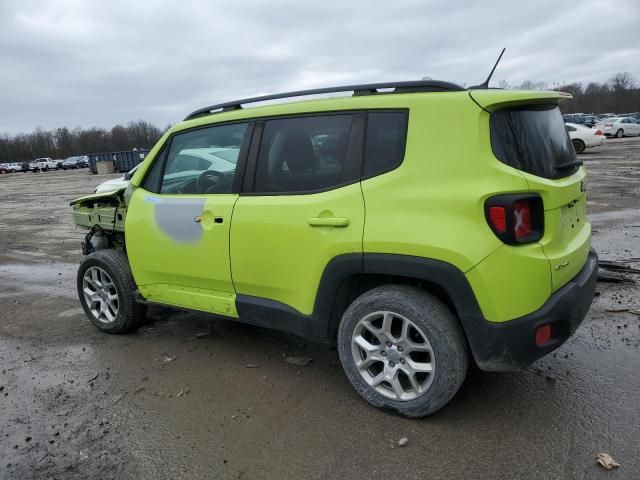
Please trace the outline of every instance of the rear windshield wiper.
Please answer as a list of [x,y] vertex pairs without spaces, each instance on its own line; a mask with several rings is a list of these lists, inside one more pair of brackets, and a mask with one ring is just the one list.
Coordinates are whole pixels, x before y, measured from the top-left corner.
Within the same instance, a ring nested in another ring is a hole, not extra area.
[[576,161],[573,161],[554,166],[556,170],[560,170],[569,169],[575,167],[581,166],[583,165],[583,161],[579,160],[574,160]]

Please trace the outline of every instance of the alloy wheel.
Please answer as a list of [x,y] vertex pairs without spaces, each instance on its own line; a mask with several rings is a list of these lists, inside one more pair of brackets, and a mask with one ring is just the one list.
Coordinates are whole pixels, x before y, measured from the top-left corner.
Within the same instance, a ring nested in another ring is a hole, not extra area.
[[378,311],[364,317],[357,324],[352,334],[351,349],[354,363],[362,379],[372,388],[385,397],[400,401],[414,400],[427,392],[433,381],[436,367],[435,355],[427,337],[417,324],[397,313],[388,311]]
[[118,314],[119,308],[119,298],[116,286],[107,272],[98,266],[93,266],[87,269],[83,277],[83,291],[84,299],[93,317],[100,322],[108,324],[114,322]]

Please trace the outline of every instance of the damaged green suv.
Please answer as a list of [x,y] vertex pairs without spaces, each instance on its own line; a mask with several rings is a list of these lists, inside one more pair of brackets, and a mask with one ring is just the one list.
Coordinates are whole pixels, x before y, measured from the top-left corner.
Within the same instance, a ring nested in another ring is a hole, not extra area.
[[[160,304],[212,313],[229,319],[288,332],[316,341],[336,344],[345,373],[359,394],[372,404],[411,417],[429,415],[451,400],[464,380],[470,360],[487,371],[516,371],[552,351],[572,335],[587,313],[594,294],[598,259],[590,247],[591,228],[586,216],[585,173],[564,128],[558,105],[571,98],[564,93],[468,89],[438,80],[330,88],[242,100],[200,109],[167,132],[147,157],[124,190],[77,199],[72,204],[75,224],[88,228],[77,283],[80,300],[89,319],[102,331],[121,334],[142,322],[148,304]],[[255,101],[351,90],[353,95],[243,109]]]

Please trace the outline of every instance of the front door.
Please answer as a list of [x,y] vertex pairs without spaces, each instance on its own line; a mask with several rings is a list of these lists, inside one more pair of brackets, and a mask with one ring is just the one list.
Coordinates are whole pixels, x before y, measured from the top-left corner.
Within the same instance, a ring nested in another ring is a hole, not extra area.
[[229,316],[236,316],[235,297],[229,262],[229,235],[232,210],[238,198],[238,176],[243,168],[236,168],[238,164],[242,165],[251,128],[248,122],[198,128],[178,133],[170,138],[162,151],[155,159],[140,187],[135,189],[130,200],[126,220],[126,245],[134,278],[142,296],[149,301],[196,309]]

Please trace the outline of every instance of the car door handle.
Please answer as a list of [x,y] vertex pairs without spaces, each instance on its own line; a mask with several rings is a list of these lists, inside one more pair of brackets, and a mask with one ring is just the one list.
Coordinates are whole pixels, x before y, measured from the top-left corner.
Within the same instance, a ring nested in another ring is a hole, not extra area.
[[308,225],[314,227],[330,226],[333,227],[347,227],[350,223],[350,219],[346,217],[313,217],[308,219]]
[[204,215],[200,216],[197,216],[192,219],[196,223],[202,223],[208,219],[214,218],[213,219],[213,223],[220,224],[224,222],[223,218],[218,216],[210,216],[208,217]]

